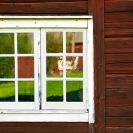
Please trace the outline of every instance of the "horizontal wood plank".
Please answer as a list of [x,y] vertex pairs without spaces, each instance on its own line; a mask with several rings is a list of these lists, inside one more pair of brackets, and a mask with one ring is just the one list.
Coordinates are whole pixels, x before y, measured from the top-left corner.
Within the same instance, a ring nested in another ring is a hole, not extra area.
[[133,117],[106,117],[106,127],[133,127]]
[[0,127],[87,127],[88,125],[88,123],[84,122],[0,122]]
[[77,1],[75,2],[53,2],[37,3],[0,3],[0,14],[72,14],[70,15],[75,14],[87,14],[88,12],[88,7],[87,9],[88,5],[87,6],[88,2],[84,1]]
[[115,12],[113,13],[105,13],[105,23],[110,23],[123,22],[133,22],[133,12]]
[[133,87],[133,75],[130,74],[130,75],[125,74],[121,75],[115,74],[107,75],[106,73],[105,81],[106,79],[105,86],[107,89],[132,89]]
[[105,33],[105,38],[121,38],[119,37],[124,38],[129,37],[133,37],[133,29],[119,29],[111,28],[107,29],[107,27]]
[[0,132],[3,133],[88,133],[88,127],[84,128],[86,127],[0,127]]
[[133,107],[106,107],[105,111],[106,113],[105,112],[106,116],[107,117],[133,117]]
[[106,127],[105,130],[106,133],[133,133],[133,127]]
[[2,2],[6,3],[4,2],[9,3],[32,3],[37,2],[35,3],[42,2],[67,2],[80,1],[88,1],[86,0],[55,0],[57,1],[53,0],[1,0],[0,3],[4,3]]
[[125,107],[129,106],[133,106],[133,97],[128,97],[124,98],[120,97],[106,97],[106,101],[105,104],[106,102],[106,107],[124,107],[125,105]]
[[132,98],[133,96],[133,89],[129,89],[127,88],[125,89],[106,89],[106,99],[108,97],[112,98],[110,97],[117,98],[125,98],[126,101],[126,98]]
[[105,38],[105,53],[109,53],[112,54],[110,53],[115,54],[126,54],[133,53],[133,37],[129,38],[128,36],[127,38],[123,37],[124,38]]
[[120,63],[111,63],[107,64],[107,62],[105,68],[106,74],[133,74],[133,63],[127,62],[129,63],[122,63],[118,62]]
[[126,1],[120,0],[114,0],[112,1],[105,1],[105,12],[120,12],[123,11],[121,12],[127,11],[125,12],[129,11],[133,11],[133,1],[131,0],[124,0]]

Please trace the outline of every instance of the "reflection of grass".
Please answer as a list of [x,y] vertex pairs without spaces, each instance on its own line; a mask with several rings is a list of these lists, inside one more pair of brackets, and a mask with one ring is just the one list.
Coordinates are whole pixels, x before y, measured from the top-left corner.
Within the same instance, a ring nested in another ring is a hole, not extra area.
[[0,83],[0,98],[4,98],[8,97],[16,95],[15,94],[15,86],[14,82],[2,82],[4,83]]
[[18,84],[18,91],[19,95],[34,95],[34,82],[32,81],[19,81]]
[[83,72],[81,71],[73,71],[71,72],[66,74],[67,77],[83,77]]

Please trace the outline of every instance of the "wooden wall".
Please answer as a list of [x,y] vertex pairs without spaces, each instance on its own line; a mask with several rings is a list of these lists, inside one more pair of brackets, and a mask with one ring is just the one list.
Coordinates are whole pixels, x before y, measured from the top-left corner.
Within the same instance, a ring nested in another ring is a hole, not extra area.
[[105,105],[106,105],[105,112],[105,132],[108,133],[132,133],[133,131],[133,0],[105,0],[105,25],[104,23],[105,31],[105,82],[105,88],[106,86],[105,93],[105,100],[106,98]]
[[94,27],[94,51],[95,89],[95,122],[94,129],[90,128],[89,127],[88,123],[0,123],[0,132],[5,133],[30,133],[28,132],[37,133],[39,130],[39,133],[47,132],[45,133],[88,133],[92,133],[95,129],[95,133],[133,133],[133,0],[0,0],[0,15],[86,15],[91,14],[91,10],[93,6]]

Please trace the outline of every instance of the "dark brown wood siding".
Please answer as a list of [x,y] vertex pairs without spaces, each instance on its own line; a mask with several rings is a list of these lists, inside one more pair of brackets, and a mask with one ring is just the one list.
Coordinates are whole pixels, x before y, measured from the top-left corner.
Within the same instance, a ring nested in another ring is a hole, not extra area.
[[[1,0],[0,3],[0,15],[84,15],[91,14],[92,9],[91,8],[91,0],[87,1],[89,0]],[[25,122],[1,122],[0,125],[0,133],[89,133],[89,124],[84,122],[81,123],[77,122],[72,123],[68,122],[58,122],[54,123],[48,122],[50,123],[42,122],[32,122],[34,123],[28,122],[29,123]]]
[[105,100],[106,106],[106,111],[105,109],[106,115],[105,132],[108,133],[132,133],[133,131],[133,1],[131,0],[105,0],[105,67],[105,78],[106,82],[105,86],[106,88],[105,92],[106,102]]
[[3,0],[1,1],[0,2],[0,14],[6,14],[10,15],[14,14],[19,15],[52,15],[87,15],[88,13],[88,1],[86,0],[45,0],[47,1],[43,0]]

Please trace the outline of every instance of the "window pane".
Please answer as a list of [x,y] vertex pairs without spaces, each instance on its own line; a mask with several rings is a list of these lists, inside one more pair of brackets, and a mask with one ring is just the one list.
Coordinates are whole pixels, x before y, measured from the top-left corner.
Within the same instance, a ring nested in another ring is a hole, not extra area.
[[62,53],[63,51],[63,33],[61,32],[47,32],[46,35],[46,52],[49,53]]
[[34,78],[34,57],[18,57],[18,78]]
[[66,99],[67,97],[66,101],[71,102],[82,102],[83,100],[83,81],[67,81],[66,84],[66,92],[67,90]]
[[19,81],[18,84],[18,101],[29,102],[33,102],[34,100],[34,82],[32,81]]
[[6,102],[11,101],[15,101],[15,82],[11,81],[13,82],[9,81],[11,82],[1,81],[0,82],[0,101],[4,102],[2,101]]
[[14,57],[0,57],[0,78],[14,78],[15,76],[15,68],[14,61]]
[[0,54],[14,54],[14,34],[12,33],[0,33]]
[[18,33],[17,36],[18,51],[18,54],[33,54],[34,52],[34,37],[33,33]]
[[63,82],[61,81],[47,81],[46,84],[46,93],[47,101],[49,102],[53,101],[54,102],[59,102],[63,101]]
[[83,33],[81,32],[67,32],[66,35],[66,52],[69,53],[82,53],[83,51]]
[[63,60],[62,62],[63,57],[54,56],[54,57],[47,56],[46,59],[46,69],[47,77],[62,77],[63,65]]
[[77,78],[75,77],[80,78],[78,77],[83,77],[83,57],[75,56],[69,56],[71,57],[66,57],[66,76],[69,77],[74,77]]

